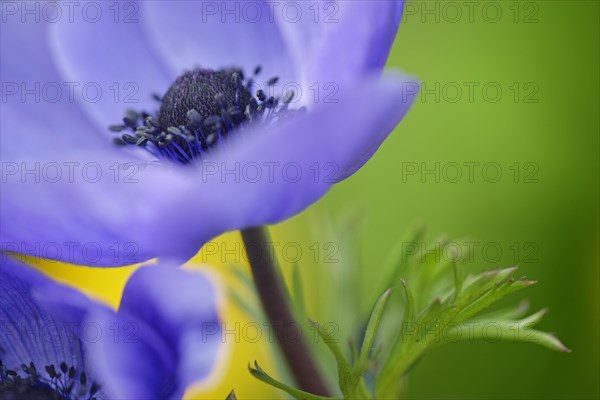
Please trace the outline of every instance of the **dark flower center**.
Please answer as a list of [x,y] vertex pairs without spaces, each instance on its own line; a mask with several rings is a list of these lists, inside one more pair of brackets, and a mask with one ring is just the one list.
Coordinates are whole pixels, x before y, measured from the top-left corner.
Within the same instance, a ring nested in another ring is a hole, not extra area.
[[65,399],[61,394],[46,384],[39,382],[35,382],[30,378],[26,378],[11,382],[10,386],[0,383],[0,399],[5,400],[21,400],[25,399],[46,400],[61,400]]
[[[256,67],[253,77],[245,79],[242,69],[222,69],[216,71],[198,68],[187,72],[177,78],[162,98],[157,95],[153,96],[160,104],[159,110],[153,114],[144,111],[140,112],[128,110],[123,120],[123,124],[110,126],[110,130],[116,132],[131,131],[115,139],[117,145],[133,145],[145,148],[158,158],[186,164],[199,160],[218,144],[224,142],[235,132],[252,123],[269,123],[289,117],[295,113],[303,110],[292,110],[287,108],[294,98],[294,92],[288,92],[281,98],[266,95],[264,90],[255,88],[255,78],[260,72],[260,67]],[[266,83],[265,89],[273,87],[279,78],[271,78]]]
[[85,372],[78,372],[73,366],[69,367],[65,362],[61,363],[58,372],[54,365],[45,366],[45,372],[38,371],[33,362],[21,365],[22,374],[8,368],[0,362],[0,400],[21,400],[25,399],[46,400],[72,400],[83,399],[94,400],[100,388],[94,381],[88,387],[88,381]]
[[158,124],[164,130],[173,127],[185,126],[189,123],[187,114],[189,110],[195,109],[201,118],[205,119],[212,116],[220,116],[223,112],[227,112],[234,116],[241,118],[236,113],[243,113],[252,98],[251,94],[247,88],[242,85],[240,71],[214,71],[202,69],[196,69],[187,72],[180,76],[172,85],[162,99],[160,110],[158,114]]

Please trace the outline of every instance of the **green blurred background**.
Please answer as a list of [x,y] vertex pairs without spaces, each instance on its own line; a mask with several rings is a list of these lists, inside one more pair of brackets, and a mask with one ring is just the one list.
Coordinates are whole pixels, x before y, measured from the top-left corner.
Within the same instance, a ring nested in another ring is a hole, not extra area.
[[[298,219],[314,224],[314,218],[326,211],[336,216],[349,206],[357,206],[364,214],[360,243],[362,286],[373,287],[386,251],[402,232],[420,222],[425,224],[432,238],[438,233],[474,238],[481,244],[473,260],[474,269],[519,264],[522,273],[540,283],[512,297],[513,302],[527,296],[534,311],[547,306],[550,312],[541,323],[541,329],[554,332],[572,349],[572,354],[561,354],[534,345],[517,343],[461,343],[444,346],[429,353],[411,374],[407,397],[411,398],[599,398],[599,389],[599,129],[599,5],[598,1],[472,2],[472,14],[467,2],[408,1],[404,18],[388,62],[388,68],[400,68],[419,77],[423,83],[422,97],[368,165],[350,179],[336,186],[327,197]],[[439,180],[434,173],[421,175],[425,168],[434,170],[439,164]],[[475,164],[471,180],[465,163]],[[456,178],[456,162],[462,167],[462,178]],[[499,248],[503,251],[498,261],[492,250]],[[491,242],[489,254],[481,249]],[[496,183],[496,170],[503,174]]]

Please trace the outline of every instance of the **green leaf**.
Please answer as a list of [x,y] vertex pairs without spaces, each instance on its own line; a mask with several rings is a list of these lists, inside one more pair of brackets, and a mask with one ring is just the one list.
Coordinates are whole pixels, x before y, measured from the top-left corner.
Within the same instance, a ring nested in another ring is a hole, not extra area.
[[401,282],[405,292],[406,300],[405,312],[404,323],[412,323],[414,320],[416,311],[415,310],[415,306],[414,297],[410,288],[406,280],[402,279]]
[[260,367],[255,360],[253,369],[249,364],[248,368],[253,377],[269,385],[279,389],[286,392],[291,395],[296,399],[311,400],[315,400],[332,399],[332,398],[320,396],[316,395],[293,388],[283,383],[278,381],[271,377]]
[[550,349],[566,353],[570,353],[572,351],[564,345],[554,334],[541,331],[537,330],[529,329],[531,330],[524,330],[525,336],[520,335],[521,340],[519,341],[537,344],[541,345]]
[[437,320],[439,316],[442,309],[442,300],[437,296],[429,305],[417,318],[415,322],[419,330],[421,327],[425,328],[433,322]]
[[[523,316],[529,307],[525,301],[520,306],[489,313],[476,320],[470,319],[506,296],[537,283],[523,278],[516,280],[512,277],[517,267],[489,271],[470,277],[465,281],[458,266],[454,266],[454,289],[443,301],[437,296],[415,319],[412,303],[412,294],[406,281],[402,281],[406,294],[407,301],[405,310],[406,320],[402,331],[384,362],[375,385],[375,396],[380,397],[397,397],[400,383],[403,377],[431,346],[436,344],[468,339],[490,339],[490,333],[493,340],[509,340],[539,344],[554,350],[566,352],[571,351],[553,335],[532,329],[544,315],[545,309],[520,320],[513,319]],[[429,286],[424,290],[432,290]],[[413,325],[407,324],[414,320]],[[436,281],[429,284],[436,285]]]
[[352,358],[355,364],[358,362],[359,356],[359,351],[356,343],[354,342],[356,341],[351,340],[349,344],[351,352]]
[[511,268],[491,270],[480,274],[469,280],[469,281],[464,288],[462,297],[462,301],[466,302],[470,302],[474,299],[479,298],[494,286],[509,278],[518,268],[516,267],[511,267]]
[[516,281],[512,280],[497,282],[496,286],[490,289],[466,307],[463,308],[457,317],[458,321],[464,321],[470,318],[504,297],[514,292],[531,286],[537,282],[535,281],[531,281],[523,278]]
[[524,317],[529,309],[529,303],[527,300],[523,300],[516,306],[512,306],[508,307],[495,311],[487,313],[478,317],[478,320],[513,320]]
[[455,285],[454,300],[456,303],[462,294],[462,292],[463,284],[464,280],[462,272],[462,268],[458,265],[458,263],[454,261],[452,263],[454,274]]
[[527,328],[525,329],[531,328],[537,324],[546,313],[548,311],[545,309],[541,309],[541,310],[536,313],[535,313],[530,316],[519,321],[519,325],[523,328]]
[[358,360],[355,365],[354,374],[355,378],[360,378],[366,370],[368,366],[368,362],[369,354],[373,345],[379,324],[386,303],[392,289],[387,289],[377,300],[373,308],[366,330],[363,342]]
[[[568,348],[553,335],[548,333],[533,329],[525,328],[526,324],[530,323],[529,318],[519,321],[479,321],[477,320],[462,324],[457,327],[448,330],[447,337],[455,337],[459,340],[484,340],[490,342],[495,342],[500,340],[518,342],[524,342],[538,344],[551,349],[563,352],[571,352]],[[532,319],[540,319],[540,313],[535,313]]]
[[228,395],[225,400],[237,400],[237,398],[233,389]]
[[313,321],[310,321],[311,326],[315,329],[324,342],[328,347],[334,356],[336,361],[338,372],[338,378],[340,389],[346,398],[353,398],[355,390],[359,383],[359,379],[356,378],[350,365],[343,354],[337,343],[337,339],[333,338],[329,332],[324,329],[317,323]]

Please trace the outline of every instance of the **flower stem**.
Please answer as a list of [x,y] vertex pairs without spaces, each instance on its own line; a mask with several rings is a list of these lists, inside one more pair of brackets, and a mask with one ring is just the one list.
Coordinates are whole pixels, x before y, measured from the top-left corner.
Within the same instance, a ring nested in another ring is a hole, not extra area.
[[272,325],[277,340],[288,365],[299,387],[304,391],[323,396],[328,396],[329,392],[325,383],[321,377],[307,345],[301,337],[290,340],[284,332],[286,327],[293,326],[299,326],[295,321],[288,303],[281,279],[275,265],[275,261],[271,256],[267,235],[263,227],[252,227],[241,231],[243,241],[246,249],[256,288],[263,308],[269,321]]

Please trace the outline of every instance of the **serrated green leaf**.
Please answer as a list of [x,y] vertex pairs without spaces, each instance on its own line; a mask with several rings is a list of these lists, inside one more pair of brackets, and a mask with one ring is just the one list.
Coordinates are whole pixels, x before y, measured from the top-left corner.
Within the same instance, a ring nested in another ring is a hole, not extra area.
[[491,270],[482,273],[469,280],[463,287],[463,294],[462,298],[465,302],[469,302],[479,297],[499,283],[503,282],[511,276],[517,269],[517,267],[511,267],[511,268]]
[[276,380],[270,376],[260,367],[255,360],[253,369],[249,364],[248,368],[253,377],[269,385],[279,389],[286,392],[291,395],[296,399],[309,400],[317,400],[332,399],[332,398],[315,395],[313,394],[296,389]]
[[504,297],[519,290],[529,287],[537,282],[523,279],[520,279],[516,281],[504,281],[497,287],[490,289],[476,300],[467,306],[463,308],[456,318],[460,322],[467,320],[478,314],[480,312]]
[[548,348],[554,350],[566,353],[570,353],[571,349],[567,348],[554,334],[541,331],[537,330],[527,330],[528,332],[532,332],[530,337],[527,337],[521,341],[532,343],[539,344]]
[[357,363],[359,358],[359,351],[356,343],[352,340],[351,340],[349,344],[353,361],[355,362],[353,363]]
[[317,323],[313,321],[310,321],[311,326],[315,329],[323,341],[328,346],[336,361],[338,372],[338,378],[340,389],[346,398],[351,398],[359,382],[359,381],[354,375],[353,370],[337,343],[337,339],[333,338],[329,332],[324,329]]
[[495,311],[484,314],[477,318],[479,320],[515,320],[524,317],[529,309],[529,303],[527,300],[523,300],[516,306],[512,306],[508,307]]
[[[458,340],[484,340],[490,342],[495,342],[500,340],[518,342],[524,342],[538,344],[551,349],[563,352],[571,352],[568,348],[553,335],[539,330],[525,328],[522,323],[530,318],[520,321],[481,321],[475,320],[448,330],[447,336],[455,338]],[[535,316],[534,319],[539,319],[539,316]]]
[[464,281],[462,269],[458,263],[456,262],[452,262],[452,265],[454,273],[455,288],[454,295],[454,301],[456,302],[461,297],[462,293],[463,285]]
[[547,310],[546,309],[542,309],[537,312],[526,318],[519,320],[519,324],[522,328],[529,329],[538,324],[539,322],[547,312]]
[[422,313],[417,317],[415,322],[418,326],[422,326],[426,327],[428,325],[433,321],[435,321],[439,315],[442,308],[442,300],[437,296]]
[[402,278],[401,282],[404,289],[406,299],[404,320],[405,324],[413,322],[416,314],[414,297],[407,281]]
[[[429,345],[427,341],[423,339],[423,331],[427,331],[427,327],[438,319],[443,311],[441,298],[435,298],[429,305],[412,323],[405,323],[401,332],[388,356],[385,360],[376,384],[376,396],[381,397],[396,396],[392,388],[401,378],[406,370],[420,357],[422,353]],[[408,334],[408,328],[412,330]]]
[[369,354],[373,345],[379,324],[386,303],[392,289],[387,289],[378,299],[375,304],[371,313],[364,336],[363,342],[358,360],[355,365],[354,374],[356,380],[367,370]]

